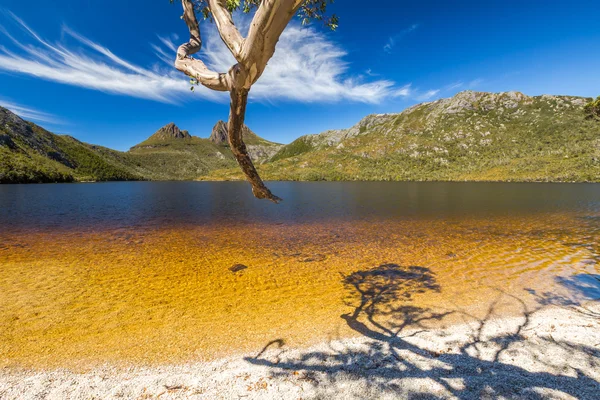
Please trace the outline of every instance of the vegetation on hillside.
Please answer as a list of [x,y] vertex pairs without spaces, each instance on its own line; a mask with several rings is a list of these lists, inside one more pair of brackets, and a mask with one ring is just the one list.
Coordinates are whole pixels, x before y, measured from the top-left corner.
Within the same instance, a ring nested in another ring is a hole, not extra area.
[[149,179],[154,180],[192,180],[215,169],[233,167],[237,165],[229,149],[214,144],[207,139],[193,137],[186,140],[172,139],[149,145],[141,146],[135,146],[127,153],[127,158],[138,166],[142,174]]
[[586,115],[589,118],[595,118],[600,119],[600,97],[599,95],[596,99],[591,101],[584,106],[584,111]]
[[[128,152],[121,152],[81,142],[69,136],[55,135],[32,123],[23,120],[11,112],[0,107],[0,183],[28,183],[90,181],[143,180],[191,180],[212,170],[236,166],[233,156],[228,148],[214,144],[209,140],[191,136],[185,131],[180,131],[173,123],[165,126],[147,140],[134,147]],[[264,140],[255,135],[256,143]]]
[[[272,158],[272,162],[259,166],[260,175],[269,180],[372,180],[515,181],[600,181],[600,124],[585,117],[583,110],[586,100],[582,98],[563,96],[549,96],[529,97],[517,92],[495,94],[466,91],[451,98],[415,106],[399,114],[373,115],[367,117],[350,129],[302,137],[282,149]],[[203,179],[241,179],[241,174],[235,169],[213,171]]]
[[0,183],[39,183],[62,182],[70,182],[74,181],[73,175],[68,172],[67,168],[56,162],[53,162],[44,157],[37,155],[31,155],[21,152],[11,152],[5,147],[0,145]]
[[[248,130],[249,148],[261,161],[270,156],[269,161],[258,166],[261,175],[270,180],[348,180],[543,181],[600,181],[600,97],[595,100],[565,96],[547,96],[529,97],[517,92],[494,94],[467,91],[450,98],[414,106],[399,114],[369,115],[350,129],[328,131],[321,134],[304,136],[285,146],[266,141]],[[170,124],[126,153],[80,142],[72,137],[55,135],[0,108],[0,183],[95,181],[144,179],[151,180],[232,180],[243,179],[229,148],[215,139],[220,131],[218,122],[209,140],[184,134]]]

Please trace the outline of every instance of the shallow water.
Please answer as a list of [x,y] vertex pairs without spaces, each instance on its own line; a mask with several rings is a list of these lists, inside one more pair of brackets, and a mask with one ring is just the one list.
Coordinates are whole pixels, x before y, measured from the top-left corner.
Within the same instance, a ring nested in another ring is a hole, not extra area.
[[[122,183],[0,186],[0,365],[15,367],[86,367],[103,363],[136,364],[172,363],[208,359],[245,351],[258,351],[271,341],[280,339],[293,346],[357,334],[344,318],[378,300],[386,299],[389,312],[377,314],[388,323],[410,307],[410,323],[417,326],[419,317],[432,310],[448,315],[421,323],[425,327],[455,323],[488,316],[492,308],[495,316],[520,314],[544,304],[579,301],[599,297],[595,276],[600,270],[600,184],[393,183],[270,183],[273,192],[286,200],[280,206],[253,199],[246,183],[170,182]],[[249,267],[236,273],[229,270],[236,263]]]

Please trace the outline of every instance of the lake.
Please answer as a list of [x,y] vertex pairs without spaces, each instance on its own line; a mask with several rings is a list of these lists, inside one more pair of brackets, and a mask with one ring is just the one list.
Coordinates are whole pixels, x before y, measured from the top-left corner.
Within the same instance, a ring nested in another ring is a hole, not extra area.
[[[402,294],[388,304],[390,320],[399,311],[417,327],[462,323],[486,316],[518,315],[545,304],[567,304],[600,297],[596,285],[588,280],[600,272],[600,184],[344,182],[270,182],[270,189],[285,201],[278,205],[254,199],[245,182],[122,182],[80,184],[0,185],[0,365],[10,367],[88,367],[101,364],[159,364],[211,359],[243,352],[258,351],[271,341],[282,340],[294,347],[355,334],[342,318],[358,307],[368,307],[360,300],[382,287],[380,283],[393,281]],[[420,323],[418,316],[436,314],[445,316]]]

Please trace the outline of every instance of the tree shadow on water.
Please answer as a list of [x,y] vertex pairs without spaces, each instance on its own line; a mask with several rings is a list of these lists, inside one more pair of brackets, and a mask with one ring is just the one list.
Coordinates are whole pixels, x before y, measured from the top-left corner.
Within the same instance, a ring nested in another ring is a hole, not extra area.
[[[535,310],[529,310],[522,300],[502,292],[491,303],[484,318],[477,318],[458,311],[437,311],[412,305],[411,301],[414,296],[441,291],[434,273],[427,268],[416,266],[405,267],[395,264],[384,264],[371,269],[359,271],[341,277],[347,292],[346,304],[354,308],[352,312],[341,315],[348,327],[360,334],[362,339],[331,343],[328,348],[319,347],[305,352],[283,351],[283,340],[273,341],[255,357],[245,358],[252,364],[268,367],[272,379],[289,382],[294,380],[310,385],[314,398],[410,398],[444,398],[477,399],[484,398],[537,399],[573,397],[583,399],[600,399],[600,351],[594,347],[555,339],[552,335],[536,332],[530,317]],[[495,315],[500,300],[511,301],[523,310],[520,316],[510,327],[499,327]],[[431,328],[432,323],[438,323],[451,314],[467,316],[470,322],[463,331],[435,330]],[[269,354],[268,347],[274,343],[280,348],[276,355]]]

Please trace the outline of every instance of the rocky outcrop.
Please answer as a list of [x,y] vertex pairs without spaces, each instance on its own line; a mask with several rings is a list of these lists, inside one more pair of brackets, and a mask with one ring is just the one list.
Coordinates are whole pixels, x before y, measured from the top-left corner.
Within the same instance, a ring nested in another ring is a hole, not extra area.
[[191,136],[187,130],[181,130],[173,123],[169,123],[160,129],[148,139],[160,140],[183,139],[191,139]]
[[[242,136],[246,144],[249,156],[254,162],[261,163],[267,161],[283,147],[283,145],[271,142],[261,138],[244,125],[242,131]],[[220,120],[215,125],[212,130],[209,140],[213,143],[220,146],[229,146],[227,125],[224,121]]]
[[[215,144],[225,146],[223,145],[228,145],[228,135],[227,126],[225,122],[220,119],[215,125],[212,130],[209,140]],[[243,129],[248,129],[245,125]]]
[[17,115],[7,109],[0,107],[0,133],[3,133],[3,138],[0,143],[11,148],[15,148],[15,140],[32,149],[41,154],[43,154],[46,147],[50,147],[54,150],[52,141],[44,135],[36,135],[32,126]]
[[331,146],[335,146],[344,140],[371,132],[374,128],[387,122],[398,114],[373,114],[365,117],[355,125],[349,129],[335,130],[330,130],[317,135],[311,135],[311,141],[316,147]]
[[[577,116],[585,103],[585,99],[571,96],[559,96],[547,95],[532,97],[516,91],[500,93],[477,92],[468,90],[459,93],[452,97],[415,105],[397,114],[387,114],[369,115],[349,129],[329,130],[319,134],[307,135],[299,138],[279,151],[270,161],[277,161],[317,151],[331,152],[332,155],[349,154],[366,158],[380,158],[388,155],[392,157],[407,154],[413,159],[419,159],[425,154],[437,160],[438,164],[444,166],[449,162],[446,156],[448,143],[452,143],[469,155],[479,156],[474,146],[488,147],[495,143],[502,144],[502,140],[496,136],[509,136],[519,131],[521,135],[529,135],[551,118],[554,126],[566,116],[571,116],[577,123]],[[415,147],[420,138],[429,137],[425,150]],[[349,140],[369,135],[370,141]],[[510,143],[515,143],[519,140],[510,136]],[[498,154],[504,154],[507,150],[501,149]],[[307,158],[306,165],[310,165],[312,160]],[[454,143],[462,140],[466,143]]]
[[[228,134],[227,125],[224,121],[220,120],[215,124],[212,130],[209,140],[215,144],[223,146],[228,146]],[[245,125],[244,125],[242,129],[242,136],[245,141],[252,141],[260,138],[253,132]]]
[[276,144],[278,145],[247,145],[248,153],[253,162],[259,163],[263,163],[267,161],[277,153],[284,145]]

